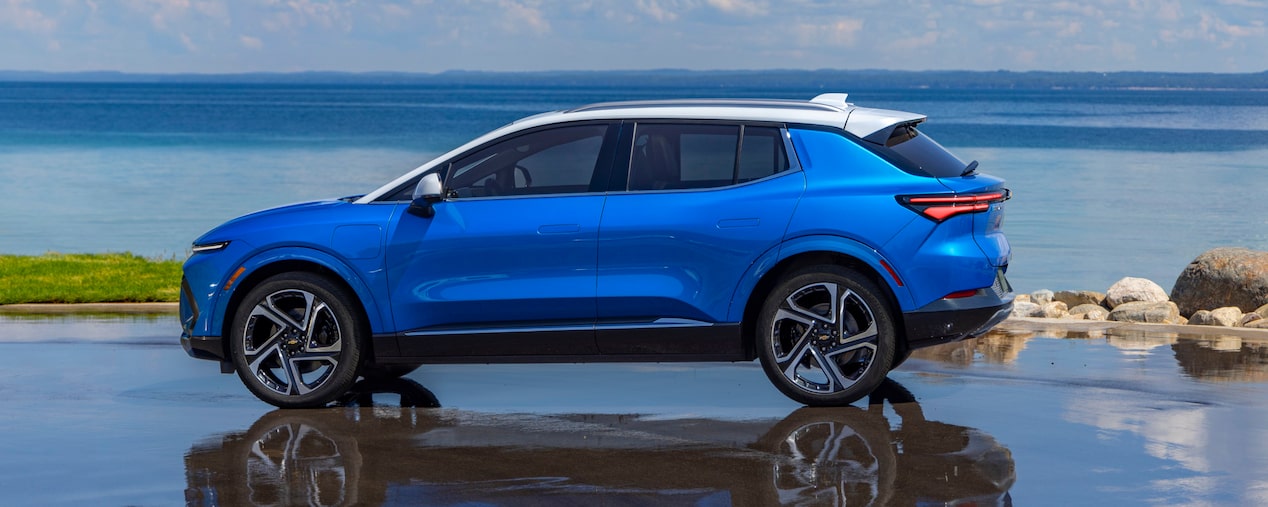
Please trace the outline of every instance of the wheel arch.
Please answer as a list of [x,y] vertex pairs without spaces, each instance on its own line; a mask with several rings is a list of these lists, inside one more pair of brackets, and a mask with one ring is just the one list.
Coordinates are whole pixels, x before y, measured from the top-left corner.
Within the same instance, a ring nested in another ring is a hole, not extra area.
[[[265,252],[240,264],[245,270],[241,277],[235,280],[229,298],[222,298],[223,306],[220,320],[224,358],[230,357],[230,338],[232,324],[241,301],[251,290],[271,277],[282,273],[303,272],[319,275],[349,291],[356,300],[352,310],[372,334],[382,328],[382,318],[367,304],[367,300],[374,302],[369,289],[354,271],[333,259],[323,259],[324,255],[315,251],[301,252]],[[367,353],[372,354],[373,341],[367,336],[364,344]]]
[[[896,324],[896,358],[909,348],[902,320],[903,305],[900,298],[910,298],[904,287],[897,284],[893,277],[882,274],[884,259],[874,250],[858,245],[853,248],[827,248],[828,244],[846,244],[854,242],[841,238],[831,238],[825,241],[809,241],[798,247],[781,247],[779,259],[757,277],[743,304],[739,320],[741,324],[741,337],[746,357],[757,358],[757,324],[762,306],[769,295],[786,276],[799,270],[818,265],[836,265],[855,271],[866,277],[881,290],[893,312],[891,316]],[[855,251],[865,248],[866,255]]]

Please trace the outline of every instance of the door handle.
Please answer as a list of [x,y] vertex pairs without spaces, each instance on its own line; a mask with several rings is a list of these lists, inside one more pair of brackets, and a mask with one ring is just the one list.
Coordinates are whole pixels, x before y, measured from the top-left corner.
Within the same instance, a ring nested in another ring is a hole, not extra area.
[[579,224],[552,224],[548,225],[543,225],[538,228],[538,234],[574,234],[580,232],[581,228]]
[[760,224],[760,219],[756,218],[737,218],[733,219],[723,219],[718,221],[716,225],[719,229],[737,228],[756,227]]

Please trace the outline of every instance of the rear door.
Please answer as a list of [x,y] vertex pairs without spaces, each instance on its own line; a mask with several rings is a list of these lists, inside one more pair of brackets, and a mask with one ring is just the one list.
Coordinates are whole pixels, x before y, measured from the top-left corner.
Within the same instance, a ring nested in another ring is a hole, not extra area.
[[764,252],[780,244],[805,181],[789,156],[787,137],[781,126],[716,123],[650,122],[626,123],[617,164],[628,171],[614,170],[614,178],[625,178],[606,200],[599,229],[597,293],[598,344],[601,354],[675,354],[724,355],[738,351],[738,323],[725,322],[733,294],[743,273]]

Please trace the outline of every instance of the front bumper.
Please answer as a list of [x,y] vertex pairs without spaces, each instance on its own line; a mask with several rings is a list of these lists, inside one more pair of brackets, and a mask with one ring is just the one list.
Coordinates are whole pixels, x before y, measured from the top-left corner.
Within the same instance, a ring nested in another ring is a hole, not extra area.
[[187,277],[182,277],[181,286],[181,295],[179,309],[182,327],[182,332],[180,338],[181,345],[187,354],[195,358],[225,362],[227,359],[221,336],[198,336],[194,335],[201,312],[196,298]]
[[188,355],[194,358],[201,359],[219,361],[228,361],[224,355],[224,351],[222,338],[218,336],[191,336],[183,333],[180,339],[182,347]]
[[965,298],[938,300],[920,309],[903,314],[907,345],[910,350],[971,338],[985,333],[1008,317],[1012,311],[1014,295],[1011,286],[1000,269],[992,287],[980,290],[977,295]]

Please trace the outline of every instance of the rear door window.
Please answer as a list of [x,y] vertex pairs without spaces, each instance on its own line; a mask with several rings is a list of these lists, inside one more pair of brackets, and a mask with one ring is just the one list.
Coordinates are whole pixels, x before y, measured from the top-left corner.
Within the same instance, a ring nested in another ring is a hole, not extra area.
[[787,170],[790,166],[785,150],[781,129],[775,127],[736,125],[642,123],[636,126],[631,155],[628,189],[637,191],[712,188],[732,185],[762,178]]

